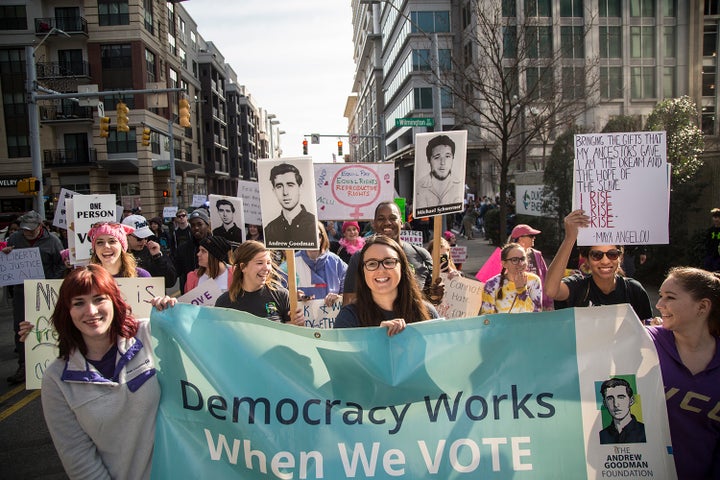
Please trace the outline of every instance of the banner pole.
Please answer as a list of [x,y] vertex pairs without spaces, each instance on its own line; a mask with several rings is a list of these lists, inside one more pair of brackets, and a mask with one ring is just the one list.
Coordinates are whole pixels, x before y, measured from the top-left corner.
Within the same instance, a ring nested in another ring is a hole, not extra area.
[[284,250],[285,254],[287,267],[288,281],[288,286],[290,301],[290,317],[292,318],[297,310],[298,300],[295,267],[295,263],[294,250]]
[[434,226],[433,224],[433,244],[432,259],[433,265],[432,278],[434,282],[439,277],[440,273],[440,242],[442,226],[442,215],[437,215],[433,217]]

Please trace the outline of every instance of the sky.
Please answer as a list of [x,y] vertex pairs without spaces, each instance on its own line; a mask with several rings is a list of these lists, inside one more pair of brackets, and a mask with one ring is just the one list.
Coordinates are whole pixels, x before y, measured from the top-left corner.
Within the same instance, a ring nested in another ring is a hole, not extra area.
[[[213,0],[188,0],[180,3],[195,21],[200,35],[207,41],[212,41],[237,75],[237,83],[246,86],[257,105],[276,115],[280,123],[278,127],[286,132],[280,139],[284,157],[301,156],[303,136],[313,133],[324,135],[347,134],[347,119],[343,117],[347,98],[351,94],[354,72],[351,13],[350,1],[344,0],[244,0],[228,2]],[[332,153],[337,153],[337,137],[321,137],[319,145],[313,145],[308,137],[309,154],[315,162],[332,162]],[[349,142],[343,137],[343,154],[348,153]]]

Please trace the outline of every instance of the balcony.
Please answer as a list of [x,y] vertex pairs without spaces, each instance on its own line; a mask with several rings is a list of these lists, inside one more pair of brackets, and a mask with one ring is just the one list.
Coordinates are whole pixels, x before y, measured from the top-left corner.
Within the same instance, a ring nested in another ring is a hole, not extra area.
[[75,167],[93,167],[97,166],[97,153],[95,149],[84,150],[70,149],[57,149],[53,150],[44,150],[43,153],[44,168]]
[[45,35],[52,30],[53,27],[61,30],[70,35],[79,34],[87,36],[88,34],[88,29],[87,20],[82,17],[47,17],[43,18],[35,18],[35,34],[39,36]]
[[65,102],[60,105],[40,105],[39,110],[40,114],[40,118],[42,122],[74,121],[81,120],[85,121],[93,119],[93,107],[82,107],[73,102]]
[[82,61],[78,61],[76,62],[38,62],[36,65],[38,79],[44,79],[65,78],[69,77],[73,78],[80,77],[90,78],[90,66],[88,62]]

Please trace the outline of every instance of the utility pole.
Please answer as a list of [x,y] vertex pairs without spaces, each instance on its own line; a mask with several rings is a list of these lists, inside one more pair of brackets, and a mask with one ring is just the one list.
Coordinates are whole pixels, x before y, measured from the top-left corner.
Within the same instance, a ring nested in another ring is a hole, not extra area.
[[40,153],[40,131],[39,116],[37,104],[37,76],[34,52],[35,48],[31,46],[25,46],[26,73],[26,91],[28,107],[29,137],[29,143],[32,162],[32,176],[38,180],[39,187],[33,200],[33,209],[39,214],[42,219],[45,219],[44,192],[42,165],[42,161]]

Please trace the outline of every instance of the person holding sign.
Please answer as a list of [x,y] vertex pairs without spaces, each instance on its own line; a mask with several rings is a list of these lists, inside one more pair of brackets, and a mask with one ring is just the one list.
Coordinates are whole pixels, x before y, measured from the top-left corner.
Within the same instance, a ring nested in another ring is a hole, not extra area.
[[230,287],[232,280],[234,271],[234,267],[226,265],[229,263],[229,253],[232,249],[231,243],[223,237],[217,236],[209,236],[200,241],[199,249],[197,255],[199,268],[188,273],[184,293],[187,293],[205,281],[211,280],[215,282],[218,288],[223,292],[227,291]]
[[489,279],[485,284],[483,291],[483,300],[479,314],[506,313],[537,312],[542,311],[542,285],[539,277],[527,271],[527,256],[524,248],[516,243],[508,243],[501,250],[501,262],[502,268],[501,273]]
[[[622,258],[622,245],[598,245],[580,248],[580,255],[586,259],[590,274],[586,275],[581,273],[565,278],[563,276],[574,245],[578,237],[579,229],[587,227],[590,223],[590,217],[582,210],[575,210],[564,218],[565,236],[546,273],[544,288],[548,296],[556,300],[556,307],[581,307],[629,303],[640,320],[646,320],[653,317],[648,294],[638,281],[620,276],[618,272]],[[557,304],[561,300],[564,304]]]
[[[91,478],[142,479],[150,477],[156,414],[161,392],[155,372],[148,319],[138,320],[134,318],[114,279],[107,270],[98,265],[91,264],[72,270],[62,284],[52,318],[59,342],[59,358],[49,365],[43,376],[41,398],[45,420],[64,468],[70,478]],[[174,305],[175,299],[168,297],[155,297],[151,302],[159,309]],[[27,322],[26,336],[33,326]]]
[[132,234],[135,229],[131,226],[113,222],[95,223],[87,234],[92,244],[92,252],[90,263],[103,266],[112,275],[116,277],[136,278],[134,277],[144,278],[151,277],[150,273],[146,270],[137,266],[137,263],[133,255],[127,252],[128,245],[127,234]]
[[648,327],[648,332],[655,343],[666,393],[666,403],[675,464],[679,480],[720,478],[720,418],[717,413],[720,402],[720,275],[692,267],[676,267],[671,269],[659,290],[659,299],[656,306],[661,315],[661,326]]
[[377,235],[367,239],[365,245],[359,254],[359,260],[355,265],[356,270],[354,274],[357,279],[357,301],[342,307],[335,320],[334,328],[368,327],[378,326],[387,328],[389,337],[403,331],[406,324],[440,317],[433,305],[423,299],[416,282],[412,281],[413,275],[410,263],[401,246],[391,238],[383,235]]
[[296,263],[297,289],[301,290],[306,299],[323,299],[327,306],[331,306],[342,292],[347,269],[346,263],[337,255],[329,251],[329,239],[322,222],[318,222],[319,240],[319,250],[301,250],[296,253]]
[[301,307],[292,316],[290,310],[290,302],[288,290],[281,286],[278,275],[269,250],[260,242],[250,240],[241,244],[233,253],[235,267],[230,288],[217,299],[215,306],[234,309],[247,312],[259,317],[278,322],[287,323],[291,322],[296,325],[303,326],[305,321]]

